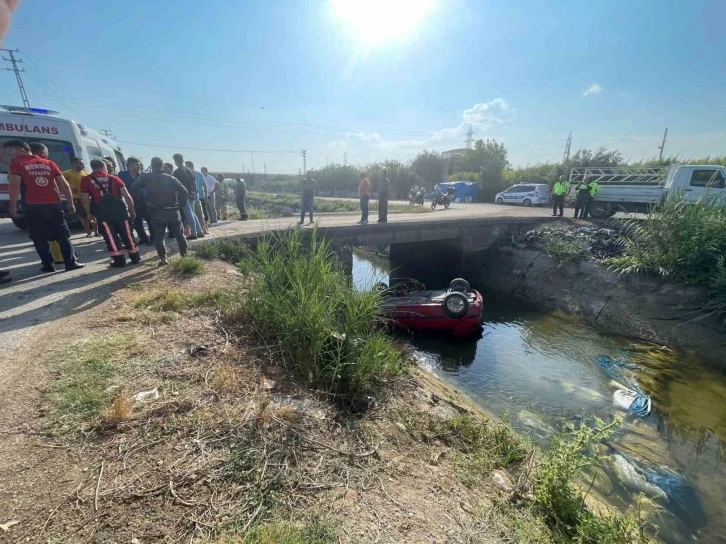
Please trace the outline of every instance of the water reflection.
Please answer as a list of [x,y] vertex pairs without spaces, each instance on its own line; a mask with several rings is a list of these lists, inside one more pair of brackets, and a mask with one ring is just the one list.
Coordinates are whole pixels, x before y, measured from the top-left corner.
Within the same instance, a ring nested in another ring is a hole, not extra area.
[[[425,366],[462,389],[487,410],[498,415],[508,414],[514,428],[546,444],[546,438],[566,423],[598,417],[610,420],[616,413],[612,401],[613,388],[610,378],[596,362],[598,354],[624,359],[635,365],[637,383],[653,400],[653,413],[645,419],[626,420],[613,439],[604,448],[610,459],[591,473],[594,483],[592,492],[625,512],[633,508],[633,497],[644,489],[650,491],[652,518],[661,528],[659,538],[666,542],[726,542],[726,519],[723,515],[726,502],[726,470],[723,438],[726,434],[726,376],[691,357],[660,347],[632,342],[626,338],[601,335],[579,320],[560,314],[545,314],[513,305],[510,301],[485,298],[485,327],[481,338],[464,341],[425,336],[410,337],[410,347]],[[353,273],[379,278],[385,275],[387,263],[383,259],[371,260],[356,254]],[[361,288],[373,280],[357,277],[354,283]]]

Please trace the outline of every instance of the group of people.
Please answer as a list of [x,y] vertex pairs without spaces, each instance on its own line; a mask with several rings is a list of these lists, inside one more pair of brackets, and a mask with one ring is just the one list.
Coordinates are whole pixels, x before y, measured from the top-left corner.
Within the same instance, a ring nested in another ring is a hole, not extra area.
[[[316,180],[312,178],[312,174],[309,170],[301,183],[302,188],[301,205],[301,211],[298,225],[304,224],[306,212],[309,214],[309,224],[314,223],[314,198],[316,186]],[[378,184],[378,223],[386,223],[388,218],[388,204],[390,197],[391,186],[390,181],[387,177],[386,169],[382,169]],[[358,190],[361,213],[361,218],[356,224],[368,224],[369,210],[369,205],[372,189],[372,185],[365,172],[361,172]]]
[[[584,219],[588,217],[595,196],[598,190],[598,184],[591,181],[589,177],[585,177],[583,181],[579,182],[574,186],[575,194],[575,198],[574,217]],[[553,186],[550,197],[553,204],[553,216],[560,215],[558,216],[563,217],[564,205],[566,198],[571,192],[572,188],[570,183],[566,181],[565,176],[560,176],[558,181]]]
[[[78,212],[87,237],[99,236],[104,238],[113,267],[125,267],[128,259],[132,264],[140,263],[141,256],[132,230],[137,232],[140,244],[155,245],[162,266],[167,263],[164,240],[167,231],[177,240],[180,254],[187,255],[187,240],[203,237],[209,233],[209,226],[227,219],[227,203],[229,187],[221,173],[215,179],[204,166],[198,173],[191,161],[185,161],[180,153],[172,157],[177,168],[157,157],[152,158],[150,171],[144,173],[141,161],[133,156],[127,159],[127,169],[116,173],[116,162],[110,157],[91,160],[89,173],[81,157],[73,157],[70,170],[62,172],[56,163],[49,159],[48,149],[41,143],[28,143],[20,139],[6,141],[3,145],[11,160],[8,176],[11,217],[18,217],[18,201],[22,204],[31,239],[40,258],[42,272],[56,272],[55,263],[50,244],[57,242],[66,271],[85,267],[77,260],[65,214]],[[247,191],[245,181],[237,174],[236,200],[242,219],[246,218],[245,200]],[[0,270],[0,283],[11,282],[10,271]],[[144,222],[148,225],[149,235],[145,229]]]

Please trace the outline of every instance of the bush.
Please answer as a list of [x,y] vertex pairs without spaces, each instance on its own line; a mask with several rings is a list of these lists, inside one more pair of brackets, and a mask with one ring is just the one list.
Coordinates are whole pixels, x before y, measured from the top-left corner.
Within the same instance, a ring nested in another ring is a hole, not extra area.
[[271,346],[278,346],[285,364],[297,375],[317,389],[328,392],[335,401],[346,406],[360,408],[385,378],[400,372],[402,365],[401,354],[383,332],[379,292],[355,292],[329,246],[314,229],[308,247],[304,249],[301,231],[291,231],[279,236],[273,236],[259,243],[256,255],[248,257],[256,274],[247,297],[245,315],[262,341]]
[[232,263],[237,263],[249,256],[251,253],[249,246],[245,241],[228,238],[220,238],[212,241],[202,243],[194,247],[194,251],[196,255],[203,259],[210,260],[217,259]]
[[587,242],[581,238],[577,237],[567,238],[555,237],[546,237],[542,242],[543,249],[553,258],[561,263],[577,262],[588,259],[589,251],[589,247]]
[[169,260],[168,272],[174,276],[189,276],[201,274],[204,270],[204,264],[197,258],[190,256],[183,256]]
[[726,208],[708,205],[706,200],[688,204],[681,195],[670,195],[663,201],[662,205],[644,220],[633,220],[628,223],[622,240],[626,249],[625,256],[608,260],[609,265],[625,274],[647,273],[673,277],[689,283],[709,286],[713,293],[702,309],[722,316],[726,315],[726,266],[724,262],[726,251]]

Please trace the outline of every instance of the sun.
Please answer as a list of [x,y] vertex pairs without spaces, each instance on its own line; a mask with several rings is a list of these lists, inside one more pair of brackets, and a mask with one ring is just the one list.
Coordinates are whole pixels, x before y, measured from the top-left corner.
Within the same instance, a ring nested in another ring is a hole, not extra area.
[[396,41],[401,42],[405,41],[418,31],[428,15],[433,11],[436,6],[437,0],[330,0],[335,17],[351,29],[366,46],[372,47]]

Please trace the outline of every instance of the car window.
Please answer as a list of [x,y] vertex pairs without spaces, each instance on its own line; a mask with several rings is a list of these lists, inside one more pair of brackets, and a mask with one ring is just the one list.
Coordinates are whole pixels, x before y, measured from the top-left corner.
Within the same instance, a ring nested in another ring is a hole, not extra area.
[[505,192],[510,193],[514,193],[519,192],[519,186],[515,186],[510,188]]
[[87,143],[86,148],[89,156],[89,160],[99,159],[103,159],[104,156],[100,148],[95,144],[91,144]]
[[694,170],[691,175],[690,186],[697,187],[704,187],[721,189],[725,188],[725,183],[723,174],[718,170]]
[[519,192],[530,192],[534,191],[534,186],[530,185],[526,185],[528,186],[521,186]]
[[[47,139],[32,137],[34,138],[21,138],[29,143],[36,142],[42,143],[48,148],[50,160],[54,161],[62,172],[71,168],[71,159],[75,156],[73,152],[73,147],[69,142]],[[7,174],[10,162],[7,154],[7,150],[0,149],[0,173]],[[16,136],[4,136],[0,138],[0,146],[6,141],[19,138]]]
[[114,151],[115,157],[116,155],[117,168],[117,172],[128,169],[127,168],[126,161],[123,155],[123,154],[118,151]]

